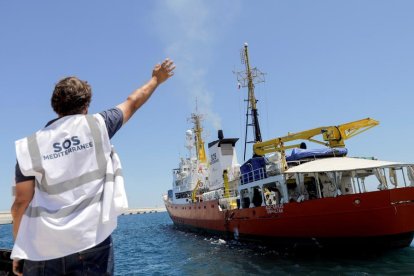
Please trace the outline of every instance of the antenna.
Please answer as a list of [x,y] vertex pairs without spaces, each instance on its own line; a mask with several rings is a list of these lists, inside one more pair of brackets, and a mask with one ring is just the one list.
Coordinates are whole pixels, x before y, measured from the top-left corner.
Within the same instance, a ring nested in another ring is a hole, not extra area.
[[[255,84],[265,82],[264,73],[255,67],[250,69],[250,65],[248,51],[248,45],[246,42],[240,53],[241,63],[245,65],[245,71],[233,72],[237,75],[237,79],[241,87],[248,87],[248,99],[244,100],[247,102],[246,119],[245,135],[244,158],[245,161],[246,157],[246,148],[248,143],[254,143],[261,142],[262,140],[259,122],[258,118],[257,101],[255,97],[254,90]],[[252,127],[253,131],[254,139],[253,141],[247,141],[248,127]]]

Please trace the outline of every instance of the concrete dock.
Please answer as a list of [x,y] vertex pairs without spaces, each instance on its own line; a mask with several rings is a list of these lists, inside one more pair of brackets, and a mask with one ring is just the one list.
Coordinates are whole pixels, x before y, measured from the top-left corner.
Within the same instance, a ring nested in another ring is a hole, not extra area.
[[12,217],[10,213],[11,212],[7,212],[1,211],[0,214],[0,225],[3,224],[10,224],[12,221]]
[[164,207],[156,207],[154,208],[135,208],[129,209],[122,214],[123,215],[144,214],[147,213],[152,213],[165,212],[166,210],[166,208]]
[[[156,207],[154,208],[133,208],[129,209],[122,214],[123,215],[131,215],[140,214],[153,213],[164,212],[166,211],[165,207]],[[0,211],[0,225],[4,224],[8,224],[12,223],[12,217],[10,213],[11,212],[4,211]]]

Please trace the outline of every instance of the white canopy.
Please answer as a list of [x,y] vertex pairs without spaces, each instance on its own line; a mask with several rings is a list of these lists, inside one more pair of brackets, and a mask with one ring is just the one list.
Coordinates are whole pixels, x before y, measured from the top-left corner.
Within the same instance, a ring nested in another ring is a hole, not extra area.
[[299,173],[322,172],[347,171],[350,171],[364,169],[368,169],[385,167],[389,166],[394,167],[398,167],[406,165],[410,165],[397,162],[393,162],[376,160],[371,160],[359,158],[339,157],[334,157],[330,158],[326,158],[308,162],[291,168],[285,171],[285,173]]

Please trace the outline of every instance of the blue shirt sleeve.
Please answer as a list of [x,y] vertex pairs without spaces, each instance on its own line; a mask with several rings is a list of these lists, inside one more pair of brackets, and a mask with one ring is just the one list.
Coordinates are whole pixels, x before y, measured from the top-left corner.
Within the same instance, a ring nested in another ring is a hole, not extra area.
[[15,182],[17,183],[30,180],[34,180],[36,178],[33,176],[24,176],[21,171],[21,170],[17,161],[16,160],[15,171]]
[[116,107],[99,113],[104,119],[107,129],[110,140],[121,127],[123,123],[123,114],[121,110]]
[[[121,110],[116,107],[99,113],[104,119],[107,129],[110,140],[115,134],[122,126],[123,122],[123,114]],[[21,182],[35,179],[35,177],[31,176],[25,176],[23,175],[19,166],[18,162],[16,162],[15,171],[15,182],[17,183]],[[48,123],[49,125],[52,121]]]

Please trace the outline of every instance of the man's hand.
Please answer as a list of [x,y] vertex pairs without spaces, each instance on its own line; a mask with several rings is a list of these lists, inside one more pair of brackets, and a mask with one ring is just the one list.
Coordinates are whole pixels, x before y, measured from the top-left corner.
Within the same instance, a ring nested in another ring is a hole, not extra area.
[[123,114],[123,124],[125,124],[140,107],[145,103],[152,94],[157,87],[164,82],[169,78],[174,75],[174,71],[175,67],[174,62],[167,58],[162,63],[155,66],[153,70],[151,79],[145,84],[131,93],[125,101],[117,106],[121,110]]
[[158,85],[162,83],[170,77],[174,75],[175,64],[168,58],[164,60],[161,65],[159,64],[157,64],[154,68],[152,73],[152,77],[154,77],[157,79],[157,83]]
[[22,263],[22,262],[18,261],[20,260],[14,259],[13,262],[13,272],[15,275],[22,276],[23,274],[23,268],[21,267]]

